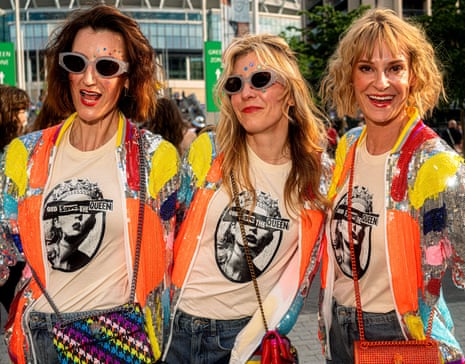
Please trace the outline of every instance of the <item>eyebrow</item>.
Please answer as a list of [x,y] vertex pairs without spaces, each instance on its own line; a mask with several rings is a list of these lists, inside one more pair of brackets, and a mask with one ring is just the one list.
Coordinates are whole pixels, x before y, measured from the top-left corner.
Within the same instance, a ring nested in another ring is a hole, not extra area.
[[[408,63],[408,61],[407,59],[397,58],[398,59],[394,59],[388,62],[388,64],[403,63]],[[355,63],[371,63],[369,64],[375,63],[371,60],[365,59],[363,58],[361,58]]]

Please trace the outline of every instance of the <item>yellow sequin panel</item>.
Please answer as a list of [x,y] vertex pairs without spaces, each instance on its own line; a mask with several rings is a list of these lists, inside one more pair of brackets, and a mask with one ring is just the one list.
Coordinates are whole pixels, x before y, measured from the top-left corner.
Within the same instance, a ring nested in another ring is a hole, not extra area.
[[212,153],[212,147],[208,133],[202,133],[191,145],[189,151],[188,160],[192,167],[193,172],[197,179],[196,187],[200,187],[204,182],[211,165]]
[[436,197],[441,192],[445,190],[449,179],[454,176],[461,162],[461,157],[449,152],[443,152],[433,156],[424,163],[418,172],[413,188],[409,189],[410,200],[413,207],[417,209],[421,207],[426,199]]
[[413,315],[406,315],[405,318],[405,322],[413,339],[420,340],[425,340],[426,338],[424,332],[424,327],[421,318],[417,316]]
[[156,197],[165,184],[177,174],[179,163],[177,163],[178,157],[176,149],[170,142],[162,141],[159,147],[155,152],[152,159],[152,167],[149,178],[149,187],[148,185],[149,192],[152,197]]
[[342,172],[344,167],[344,162],[346,158],[348,149],[347,140],[347,135],[345,135],[340,139],[338,147],[336,151],[335,160],[335,168],[333,172],[333,176],[329,190],[328,197],[331,201],[337,193],[338,183],[341,177]]
[[[146,325],[146,329],[155,359],[158,360],[161,356],[161,352],[155,332],[153,325],[153,319],[152,314],[150,309],[146,308],[144,312],[145,312]],[[161,319],[159,318],[156,320],[158,321]]]
[[19,197],[23,196],[25,194],[27,183],[27,158],[28,154],[24,144],[17,139],[14,139],[8,147],[5,165],[5,175],[8,177],[17,185],[18,189]]

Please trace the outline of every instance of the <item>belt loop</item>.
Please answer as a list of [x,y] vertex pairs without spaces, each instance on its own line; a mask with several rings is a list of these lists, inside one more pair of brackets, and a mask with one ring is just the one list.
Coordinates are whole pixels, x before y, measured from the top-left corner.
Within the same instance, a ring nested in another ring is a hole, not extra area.
[[216,336],[217,334],[217,332],[216,319],[211,319],[210,322],[210,332],[211,336]]
[[179,324],[181,313],[180,309],[179,311],[178,309],[175,314],[174,320],[174,324],[173,324],[176,331],[179,331],[180,326]]
[[47,323],[47,329],[49,333],[51,333],[53,332],[54,322],[53,318],[53,314],[49,313],[50,314],[45,314],[45,318]]

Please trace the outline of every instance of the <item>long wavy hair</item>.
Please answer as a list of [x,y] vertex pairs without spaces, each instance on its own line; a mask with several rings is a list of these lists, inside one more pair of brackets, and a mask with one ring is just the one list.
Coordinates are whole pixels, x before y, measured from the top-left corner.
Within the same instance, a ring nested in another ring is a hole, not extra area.
[[19,124],[18,112],[23,109],[29,110],[30,99],[26,91],[16,87],[7,85],[0,85],[0,153],[6,145],[8,145],[11,141],[21,133],[21,128]]
[[404,20],[398,17],[395,12],[389,9],[378,9],[369,10],[348,28],[341,38],[337,48],[328,63],[327,69],[321,85],[320,92],[324,104],[331,108],[335,108],[339,117],[350,116],[355,118],[358,108],[352,83],[352,76],[353,68],[361,57],[372,58],[375,47],[385,44],[392,54],[403,54],[408,57],[410,68],[414,77],[414,82],[410,90],[406,106],[414,106],[419,110],[419,114],[423,117],[431,113],[441,97],[446,98],[441,69],[442,65],[437,58],[434,50],[423,29],[411,20]]
[[[247,35],[233,40],[223,55],[224,68],[215,90],[216,101],[220,107],[220,115],[216,131],[218,150],[223,155],[222,172],[225,189],[232,197],[230,174],[233,170],[235,178],[241,187],[251,192],[254,197],[255,193],[249,174],[249,165],[246,141],[246,131],[241,125],[233,109],[229,95],[222,91],[227,78],[232,74],[236,62],[238,58],[251,52],[255,53],[260,63],[277,72],[284,82],[284,89],[282,97],[283,103],[282,113],[287,116],[289,123],[288,138],[287,143],[291,154],[292,166],[285,184],[284,196],[286,209],[293,212],[298,212],[305,202],[318,209],[324,209],[327,203],[319,188],[322,169],[320,158],[325,147],[326,137],[323,120],[323,116],[314,104],[309,86],[303,77],[299,70],[295,55],[283,38],[269,34]],[[287,100],[294,100],[293,105],[289,106]]]
[[126,49],[127,61],[129,65],[128,73],[123,76],[129,80],[129,87],[121,91],[118,102],[118,108],[128,117],[137,122],[144,122],[155,112],[157,87],[155,53],[149,42],[141,31],[137,22],[132,18],[124,14],[112,6],[97,4],[89,8],[77,10],[71,13],[64,24],[52,36],[45,50],[47,69],[48,98],[50,109],[55,111],[56,115],[69,115],[75,111],[71,95],[68,72],[58,65],[59,53],[71,51],[75,37],[79,30],[89,27],[93,30],[106,30],[118,33],[123,38]]

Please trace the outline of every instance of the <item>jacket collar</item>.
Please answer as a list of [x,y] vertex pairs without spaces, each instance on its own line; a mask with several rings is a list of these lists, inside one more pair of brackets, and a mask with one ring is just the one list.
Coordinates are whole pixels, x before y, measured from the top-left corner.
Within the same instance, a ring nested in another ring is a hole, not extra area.
[[[60,144],[66,131],[70,128],[74,121],[77,116],[77,111],[70,116],[59,126],[55,135],[54,143],[57,147]],[[125,139],[126,128],[124,128],[125,122],[125,118],[123,114],[119,111],[119,119],[117,135],[116,142],[116,146],[121,145]]]

